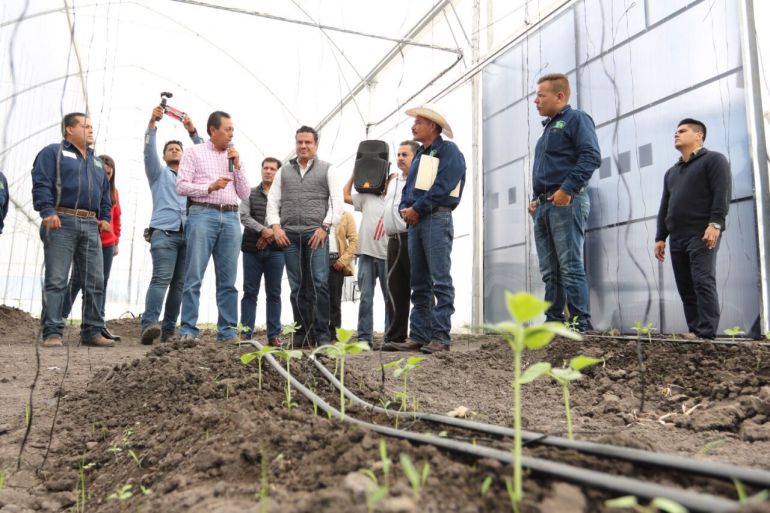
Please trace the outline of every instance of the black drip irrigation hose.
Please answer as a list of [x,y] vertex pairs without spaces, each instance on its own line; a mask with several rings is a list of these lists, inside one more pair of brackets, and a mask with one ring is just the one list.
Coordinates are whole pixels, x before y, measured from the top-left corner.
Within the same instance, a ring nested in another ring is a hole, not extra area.
[[[626,495],[632,495],[649,499],[660,497],[675,501],[694,512],[715,513],[733,511],[741,505],[737,502],[707,494],[701,494],[622,476],[613,475],[538,458],[522,456],[522,465],[530,470],[562,480],[590,488],[598,488]],[[370,430],[383,435],[409,440],[416,443],[427,444],[480,458],[491,458],[507,464],[512,464],[515,456],[509,451],[504,451],[466,442],[402,430],[363,421],[345,414],[344,421]],[[332,417],[342,420],[340,412],[289,374],[275,358],[268,353],[265,357],[272,367],[307,399]],[[257,349],[263,348],[260,343],[253,341],[248,342]]]
[[[766,340],[759,340],[750,338],[720,339],[691,339],[671,337],[672,338],[660,337],[648,337],[644,336],[639,339],[643,342],[672,342],[692,344],[706,344],[729,345],[743,345],[766,346],[770,346],[770,341]],[[638,339],[636,335],[617,335],[595,334],[586,334],[587,337],[621,341],[635,341]]]
[[[657,453],[644,450],[587,441],[580,441],[529,431],[522,431],[522,439],[526,442],[537,443],[599,456],[626,460],[634,463],[677,470],[730,481],[736,479],[745,484],[750,484],[765,488],[770,488],[770,471],[711,461],[701,461],[681,456]],[[346,387],[344,393],[351,401],[371,410],[391,416],[405,417],[442,424],[483,433],[513,438],[515,432],[512,428],[436,414],[424,413],[402,412],[383,408],[367,402],[358,397]],[[312,354],[310,358],[321,373],[339,390],[340,384],[336,377],[319,361]]]

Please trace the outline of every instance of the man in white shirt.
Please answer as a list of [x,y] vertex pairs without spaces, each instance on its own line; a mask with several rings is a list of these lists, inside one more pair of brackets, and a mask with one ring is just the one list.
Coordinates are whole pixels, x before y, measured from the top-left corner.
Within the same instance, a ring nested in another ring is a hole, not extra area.
[[286,269],[291,290],[290,298],[295,322],[299,327],[292,342],[295,347],[326,344],[330,341],[329,320],[330,309],[328,284],[329,262],[329,248],[327,239],[330,227],[338,223],[343,210],[340,184],[333,167],[330,163],[316,158],[319,135],[312,127],[302,126],[296,132],[295,139],[297,156],[281,167],[275,176],[268,197],[266,224],[272,227],[276,244],[284,249]]
[[419,344],[407,341],[409,312],[411,296],[410,281],[410,267],[407,224],[402,218],[399,209],[403,190],[414,156],[419,148],[417,141],[407,140],[398,145],[397,163],[400,173],[394,173],[389,178],[385,200],[385,208],[383,214],[385,233],[388,237],[387,258],[387,283],[386,310],[391,320],[385,332],[383,350],[390,351],[411,351],[419,350]]

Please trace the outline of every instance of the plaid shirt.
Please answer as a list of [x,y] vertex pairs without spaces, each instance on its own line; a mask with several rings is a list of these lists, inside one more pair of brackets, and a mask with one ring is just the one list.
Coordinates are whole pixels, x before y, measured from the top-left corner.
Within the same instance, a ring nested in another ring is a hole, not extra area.
[[[178,194],[190,197],[193,201],[224,205],[238,205],[238,197],[245,201],[250,195],[250,186],[244,172],[244,167],[241,162],[241,169],[235,169],[233,174],[229,173],[227,155],[226,151],[219,151],[209,139],[204,143],[196,145],[184,151],[177,175],[176,189]],[[208,186],[219,178],[225,176],[234,178],[225,188],[209,193]]]

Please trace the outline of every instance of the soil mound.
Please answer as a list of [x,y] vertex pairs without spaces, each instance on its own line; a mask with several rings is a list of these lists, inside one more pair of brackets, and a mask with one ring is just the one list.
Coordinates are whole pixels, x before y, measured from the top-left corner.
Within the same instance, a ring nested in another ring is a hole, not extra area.
[[29,343],[34,341],[39,325],[39,320],[35,319],[29,314],[17,308],[5,305],[0,305],[0,340],[6,341],[12,343]]

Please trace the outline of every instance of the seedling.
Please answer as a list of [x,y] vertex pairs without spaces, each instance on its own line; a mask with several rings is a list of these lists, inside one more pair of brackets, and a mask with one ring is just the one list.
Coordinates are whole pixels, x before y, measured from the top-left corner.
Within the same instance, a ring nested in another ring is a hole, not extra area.
[[741,326],[733,326],[735,327],[728,328],[724,330],[725,334],[731,337],[731,341],[734,342],[737,335],[743,335],[746,333],[739,327]]
[[282,349],[276,349],[272,354],[286,362],[286,367],[287,375],[285,391],[286,401],[287,408],[290,410],[292,406],[291,395],[291,378],[290,363],[291,359],[298,359],[302,358],[303,354],[300,350]]
[[402,394],[400,394],[401,404],[401,409],[406,410],[408,399],[408,379],[412,371],[420,367],[422,362],[427,359],[426,357],[416,356],[411,356],[405,359],[403,358],[383,365],[383,368],[394,368],[393,373],[394,378],[398,378],[403,376],[403,383]]
[[294,335],[300,328],[301,330],[301,325],[298,325],[295,321],[290,324],[284,325],[282,328],[281,333],[284,337],[288,336],[290,341],[289,343],[289,347],[293,348],[294,342]]
[[374,488],[366,492],[367,511],[371,513],[373,512],[377,504],[387,496],[389,492],[389,489],[387,485],[379,485],[377,478],[373,471],[367,468],[358,470],[361,473],[370,479],[374,485]]
[[255,359],[257,359],[258,363],[258,389],[261,390],[262,388],[262,358],[267,354],[275,352],[277,348],[270,346],[265,345],[258,350],[253,352],[242,354],[240,357],[241,362],[246,365]]
[[493,482],[493,480],[491,476],[487,476],[482,483],[481,487],[480,492],[481,497],[485,497],[488,493],[491,486]]
[[429,462],[424,464],[421,472],[418,472],[408,455],[402,453],[399,457],[399,461],[404,472],[411,485],[414,497],[416,501],[419,501],[421,491],[427,481],[430,471]]
[[523,497],[522,480],[521,387],[521,366],[522,354],[525,349],[537,350],[547,346],[553,339],[557,335],[577,340],[582,340],[581,335],[566,328],[563,324],[556,322],[547,322],[541,325],[524,326],[524,324],[532,321],[544,313],[551,303],[543,301],[528,293],[522,292],[516,294],[506,291],[506,304],[512,320],[484,326],[489,330],[499,333],[510,347],[514,355],[512,389],[513,389],[514,447],[513,481],[511,491],[513,510],[518,513],[518,506]]
[[770,491],[766,490],[762,490],[754,495],[749,497],[744,485],[737,479],[733,479],[734,486],[735,486],[739,501],[742,504],[758,504],[767,501],[770,496]]
[[134,485],[130,484],[126,484],[119,488],[115,492],[108,496],[108,500],[115,500],[124,501],[130,499],[133,495],[132,489]]
[[321,351],[339,362],[340,396],[340,419],[344,421],[345,415],[344,379],[345,375],[345,360],[347,355],[354,354],[370,350],[368,342],[364,341],[350,341],[353,335],[352,331],[337,327],[336,332],[338,342],[334,344],[321,346],[314,350],[312,356]]
[[141,469],[141,460],[133,449],[129,448],[127,452],[130,456]]
[[641,505],[635,496],[625,496],[605,501],[604,505],[610,509],[632,509],[639,513],[656,513],[660,511],[667,513],[688,513],[688,510],[680,504],[672,500],[660,497],[656,497],[646,506]]
[[545,375],[549,376],[562,386],[567,424],[568,439],[572,440],[573,436],[569,389],[569,384],[573,381],[580,379],[584,376],[580,371],[589,366],[594,365],[603,361],[602,359],[588,357],[586,356],[578,356],[571,359],[568,367],[562,368],[552,368],[551,364],[547,362],[539,362],[528,367],[521,377],[520,383],[525,384]]
[[386,487],[389,487],[389,475],[392,463],[387,453],[387,447],[386,442],[382,439],[380,439],[379,444],[379,450],[382,466],[384,479]]
[[571,331],[578,333],[580,332],[580,328],[577,316],[573,316],[571,320],[565,321],[563,323],[565,327]]
[[640,406],[639,410],[641,413],[644,409],[646,390],[646,367],[644,363],[644,359],[643,350],[641,342],[641,336],[646,335],[651,343],[651,333],[655,330],[654,326],[651,322],[646,325],[642,326],[641,321],[637,320],[632,328],[637,334],[636,347],[640,370]]

